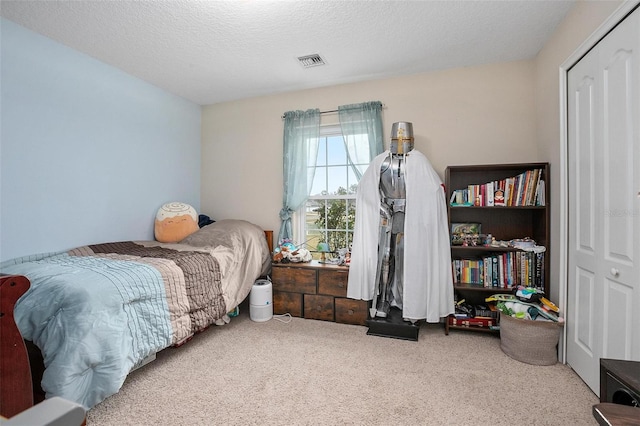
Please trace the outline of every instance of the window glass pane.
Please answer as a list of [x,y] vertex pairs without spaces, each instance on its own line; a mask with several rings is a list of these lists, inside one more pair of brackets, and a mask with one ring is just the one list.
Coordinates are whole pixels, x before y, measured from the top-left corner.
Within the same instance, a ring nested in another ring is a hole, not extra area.
[[328,179],[328,193],[334,195],[345,195],[347,192],[347,167],[343,166],[331,166],[327,167]]
[[326,191],[327,167],[317,167],[315,173],[313,182],[310,194],[312,196],[319,195]]
[[329,244],[330,250],[335,253],[338,249],[347,247],[347,232],[343,231],[328,231]]
[[327,138],[327,155],[328,159],[327,161],[328,165],[345,165],[347,162],[347,158],[346,149],[343,140],[342,136],[333,136]]
[[321,211],[324,211],[324,207],[325,201],[321,200],[308,200],[306,205],[305,226],[307,230],[314,230],[318,229],[318,225]]
[[321,137],[319,140],[318,148],[317,161],[316,165],[319,166],[324,166],[327,164],[326,160],[326,156],[327,138]]
[[343,231],[328,231],[328,239],[329,247],[331,252],[336,253],[339,249],[346,248],[350,248],[353,238],[353,232]]
[[307,203],[307,210],[309,213],[307,216],[307,221],[305,231],[304,247],[311,251],[313,258],[317,260],[320,258],[320,254],[316,252],[318,244],[319,243],[326,240],[326,231],[321,218],[325,218],[326,206],[326,201],[322,200],[309,200]]
[[320,256],[316,256],[314,252],[316,251],[318,244],[325,239],[323,233],[317,230],[308,230],[305,237],[305,243],[304,248],[305,248],[312,252],[312,256],[317,260]]
[[345,228],[351,231],[353,231],[354,230],[355,218],[356,209],[355,208],[356,203],[355,200],[345,200],[347,204],[347,211],[346,226]]
[[346,229],[346,200],[328,200],[327,203],[327,210],[324,218],[320,218],[325,220],[327,230],[328,229]]
[[358,181],[356,176],[351,167],[348,167],[347,171],[348,183],[347,193],[352,194],[358,193],[357,192]]

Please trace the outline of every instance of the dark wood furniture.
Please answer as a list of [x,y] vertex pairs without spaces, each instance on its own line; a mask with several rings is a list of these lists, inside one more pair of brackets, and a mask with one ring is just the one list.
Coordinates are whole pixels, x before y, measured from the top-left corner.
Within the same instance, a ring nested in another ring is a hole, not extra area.
[[[528,237],[536,241],[537,245],[547,247],[544,259],[544,270],[549,271],[550,216],[549,199],[549,163],[519,163],[515,164],[505,164],[458,166],[448,166],[445,172],[445,184],[447,196],[449,224],[456,223],[481,223],[481,234],[490,234],[498,241],[506,241]],[[449,200],[454,190],[466,189],[470,185],[481,185],[486,183],[516,176],[524,172],[537,169],[543,169],[541,178],[545,183],[545,206],[452,206]],[[486,297],[498,293],[509,293],[510,289],[487,287],[477,284],[454,284],[454,290],[460,297],[473,304],[483,303]],[[513,248],[452,245],[451,250],[452,261],[456,259],[479,259],[488,255],[519,251]],[[491,328],[455,326],[445,320],[445,333],[448,334],[450,329],[460,329],[489,332],[494,332]],[[549,276],[547,272],[544,276],[544,291],[548,298],[549,292]]]
[[289,312],[292,316],[350,324],[365,325],[368,313],[368,301],[348,299],[347,295],[348,267],[328,264],[322,264],[316,261],[307,263],[273,263],[272,268],[273,304],[275,314],[284,314]]
[[270,253],[273,253],[274,249],[273,235],[273,231],[271,230],[264,230],[264,232],[267,243],[269,250]]
[[640,408],[640,361],[633,361],[612,359],[600,358],[600,403],[612,403],[632,405]]
[[593,406],[592,411],[594,417],[600,426],[635,426],[640,425],[640,408],[612,403],[601,403]]
[[1,276],[0,281],[0,354],[0,380],[2,384],[0,388],[0,415],[6,418],[10,418],[34,405],[30,365],[27,350],[22,337],[15,323],[13,309],[16,302],[30,287],[29,280],[23,276]]

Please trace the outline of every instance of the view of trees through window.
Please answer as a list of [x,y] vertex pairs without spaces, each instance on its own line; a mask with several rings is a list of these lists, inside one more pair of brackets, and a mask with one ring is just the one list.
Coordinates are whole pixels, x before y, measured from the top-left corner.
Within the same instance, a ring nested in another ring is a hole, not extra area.
[[317,260],[321,256],[317,249],[319,242],[328,243],[330,251],[335,253],[339,248],[348,248],[352,242],[355,219],[355,198],[357,190],[358,181],[348,157],[342,134],[322,135],[319,143],[318,154],[311,194],[304,208],[304,241]]

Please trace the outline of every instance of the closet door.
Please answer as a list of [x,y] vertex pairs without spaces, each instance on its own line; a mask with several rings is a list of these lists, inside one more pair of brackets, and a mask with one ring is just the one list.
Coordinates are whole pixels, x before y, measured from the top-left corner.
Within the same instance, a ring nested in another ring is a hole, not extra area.
[[601,41],[568,72],[569,233],[567,319],[567,361],[598,396],[599,392],[599,358],[640,360],[640,216],[640,10],[636,10]]

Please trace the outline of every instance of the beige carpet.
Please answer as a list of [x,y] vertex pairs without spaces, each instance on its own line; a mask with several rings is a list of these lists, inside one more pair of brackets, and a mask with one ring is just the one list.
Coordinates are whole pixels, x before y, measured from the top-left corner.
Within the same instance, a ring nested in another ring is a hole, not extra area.
[[210,328],[182,347],[161,352],[154,362],[130,374],[121,391],[88,412],[88,425],[461,425],[596,425],[590,409],[599,400],[567,365],[533,366],[511,359],[500,350],[500,338],[484,334],[453,330],[445,337],[442,325],[423,325],[417,342],[366,335],[366,327],[295,318],[288,324],[274,320],[262,323],[251,322],[246,309],[228,325]]

